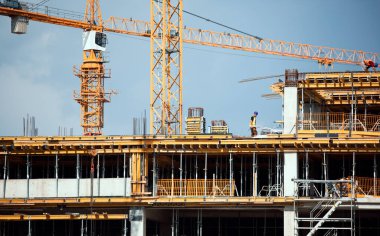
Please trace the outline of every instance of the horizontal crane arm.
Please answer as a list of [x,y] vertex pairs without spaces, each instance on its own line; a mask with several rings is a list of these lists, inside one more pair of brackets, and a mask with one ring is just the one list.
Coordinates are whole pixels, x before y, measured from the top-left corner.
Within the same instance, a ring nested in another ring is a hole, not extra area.
[[209,46],[224,48],[243,51],[260,53],[304,59],[315,60],[323,64],[341,63],[346,64],[353,64],[360,65],[365,59],[370,58],[374,61],[377,61],[378,57],[378,53],[365,52],[357,50],[350,50],[321,46],[316,46],[308,44],[295,43],[278,40],[264,39],[260,40],[254,37],[236,34],[216,32],[190,28],[186,28],[184,31],[184,42]]
[[[359,65],[365,60],[371,60],[378,63],[378,54],[374,53],[357,50],[351,50],[297,43],[266,39],[260,39],[250,36],[221,32],[217,32],[185,27],[183,33],[183,42],[191,44],[200,45],[251,52],[305,59],[314,60],[324,64],[338,63]],[[83,29],[90,29],[99,30],[100,26],[92,26],[77,15],[68,14],[67,12],[56,8],[31,8],[31,10],[23,10],[4,7],[0,7],[0,15],[13,16],[23,16],[28,18],[29,20]],[[105,31],[123,34],[146,37],[150,37],[150,23],[148,22],[131,19],[115,17],[111,17],[104,22],[103,29]]]

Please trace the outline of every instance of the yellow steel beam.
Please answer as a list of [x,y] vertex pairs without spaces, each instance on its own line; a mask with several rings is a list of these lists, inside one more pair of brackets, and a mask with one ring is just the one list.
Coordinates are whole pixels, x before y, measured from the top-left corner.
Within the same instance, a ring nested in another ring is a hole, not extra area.
[[240,205],[285,205],[292,204],[295,198],[291,197],[224,197],[208,197],[204,198],[203,196],[186,196],[182,197],[145,197],[123,198],[118,197],[106,198],[61,198],[39,199],[0,199],[0,210],[2,207],[11,208],[18,208],[21,206],[28,206],[29,208],[56,207],[59,205],[64,205],[68,208],[87,208],[90,204],[94,207],[111,207],[121,206],[125,207],[132,206],[151,206],[149,207],[168,205],[177,205],[181,204],[187,207],[227,206]]
[[18,214],[8,215],[0,215],[0,221],[33,221],[54,220],[120,220],[127,219],[129,215],[125,214],[106,214],[102,213],[104,214],[73,214],[49,215],[51,214],[35,215]]
[[[243,153],[262,152],[273,152],[277,150],[286,151],[300,150],[300,147],[307,146],[312,151],[318,151],[322,146],[336,149],[344,152],[345,148],[331,146],[331,140],[328,138],[310,138],[306,139],[298,138],[294,138],[278,135],[280,136],[273,136],[263,139],[255,139],[251,138],[239,139],[230,138],[230,139],[219,138],[201,139],[184,138],[176,139],[157,139],[134,140],[129,138],[115,139],[119,141],[107,140],[108,139],[87,141],[83,143],[80,142],[80,137],[72,138],[69,140],[62,140],[57,142],[48,138],[9,138],[4,137],[0,138],[0,153],[17,154],[23,155],[27,153],[32,154],[45,155],[47,156],[56,154],[65,155],[79,154],[88,155],[95,155],[99,153],[109,154],[134,153],[150,154],[154,152],[163,153],[177,153],[181,152],[188,153],[218,153],[239,152]],[[351,138],[350,140],[355,143],[358,149],[365,149],[364,146],[369,141],[358,138]],[[373,132],[367,132],[355,131],[354,134],[365,136],[373,136]],[[315,133],[323,133],[323,131],[312,131]],[[380,144],[378,138],[377,140],[377,148]]]
[[357,88],[378,88],[380,85],[380,72],[355,72],[351,73],[343,72],[335,72],[331,73],[306,73],[304,80],[299,81],[299,88],[318,89],[351,89],[352,87]]

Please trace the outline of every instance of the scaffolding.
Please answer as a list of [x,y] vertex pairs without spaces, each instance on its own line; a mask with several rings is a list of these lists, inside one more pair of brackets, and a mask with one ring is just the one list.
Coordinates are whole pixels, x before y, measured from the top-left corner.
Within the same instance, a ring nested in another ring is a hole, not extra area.
[[[310,236],[315,234],[318,230],[323,232],[324,235],[338,235],[338,232],[346,231],[354,235],[355,229],[355,194],[351,194],[347,195],[347,189],[343,190],[342,186],[355,183],[351,180],[294,180],[295,184],[295,194],[296,198],[294,202],[295,222],[295,235],[306,235]],[[318,187],[315,185],[324,185],[324,189],[322,191],[318,191]],[[305,195],[305,188],[308,190]],[[303,194],[298,191],[302,190]]]

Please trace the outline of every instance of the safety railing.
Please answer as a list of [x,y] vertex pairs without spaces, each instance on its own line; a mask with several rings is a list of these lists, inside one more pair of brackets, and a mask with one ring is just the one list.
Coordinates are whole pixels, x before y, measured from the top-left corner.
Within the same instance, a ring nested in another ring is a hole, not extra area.
[[[363,177],[355,177],[356,189],[355,193],[359,195],[374,196],[379,196],[380,192],[380,180],[379,178]],[[352,177],[347,177],[350,178]]]
[[78,12],[67,10],[51,7],[46,6],[37,4],[29,3],[21,3],[26,6],[26,10],[32,12],[40,14],[48,15],[49,16],[63,18],[71,20],[80,21],[84,21],[84,14],[80,12]]
[[350,113],[338,113],[327,112],[323,113],[305,113],[301,115],[301,119],[299,122],[299,130],[344,130],[361,131],[372,132],[380,131],[380,115],[356,114],[351,115]]
[[234,196],[235,190],[235,182],[236,181],[232,180],[232,186],[230,186],[230,179],[216,179],[212,180],[194,179],[178,180],[180,179],[161,179],[157,181],[157,188],[159,196]]
[[[355,197],[376,196],[380,196],[380,178],[362,177],[355,177],[354,182],[351,176],[337,180],[294,180],[295,184],[296,194],[295,196],[304,197],[315,197],[319,198],[328,197],[338,198],[343,197],[349,197],[355,194]],[[353,183],[355,183],[354,192],[352,190]]]
[[301,197],[322,198],[340,198],[349,196],[351,193],[352,179],[348,178],[337,180],[317,180],[295,179],[293,180],[295,185],[295,197]]

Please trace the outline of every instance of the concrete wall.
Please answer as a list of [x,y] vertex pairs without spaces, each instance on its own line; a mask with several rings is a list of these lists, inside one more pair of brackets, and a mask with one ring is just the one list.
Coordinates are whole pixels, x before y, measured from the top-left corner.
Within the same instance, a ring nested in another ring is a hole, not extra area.
[[[78,195],[78,179],[58,179],[58,197],[57,194],[57,179],[29,179],[29,197],[33,198],[64,197],[91,197],[91,179],[79,179],[79,196]],[[131,190],[130,178],[102,178],[98,180],[96,177],[93,181],[93,196],[107,197],[124,196],[126,190],[126,196],[130,196]],[[27,181],[26,179],[6,179],[5,198],[27,198],[28,194]],[[4,180],[0,180],[0,198],[3,198],[4,194]]]

